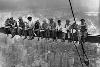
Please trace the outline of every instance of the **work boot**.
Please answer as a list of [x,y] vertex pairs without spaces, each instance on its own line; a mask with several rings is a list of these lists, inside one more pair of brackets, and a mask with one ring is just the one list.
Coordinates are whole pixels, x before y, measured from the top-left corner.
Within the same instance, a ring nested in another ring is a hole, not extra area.
[[62,39],[61,42],[65,42],[65,39]]
[[38,40],[39,42],[39,38],[38,36]]
[[89,66],[89,60],[84,60],[84,63],[87,65],[85,66]]
[[27,37],[26,35],[24,39],[27,39]]

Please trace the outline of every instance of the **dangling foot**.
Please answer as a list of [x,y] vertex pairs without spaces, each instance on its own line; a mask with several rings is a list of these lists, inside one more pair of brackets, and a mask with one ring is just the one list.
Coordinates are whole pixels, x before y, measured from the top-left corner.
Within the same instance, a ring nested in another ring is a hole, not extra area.
[[13,38],[15,36],[10,37]]
[[30,40],[32,40],[32,38],[27,39]]
[[87,65],[85,66],[89,66],[89,60],[84,60],[84,63]]
[[9,36],[7,33],[7,38]]
[[56,39],[53,39],[53,43],[55,40]]
[[43,39],[43,37],[40,38]]
[[28,40],[32,40],[32,36],[31,38],[30,36]]
[[26,35],[24,39],[27,39],[27,37]]
[[57,39],[54,40],[57,42]]
[[22,35],[19,36],[22,37]]
[[68,42],[69,43],[70,43],[69,39]]
[[31,38],[34,39],[34,36]]
[[68,43],[70,43],[70,39],[68,37]]
[[72,41],[73,40],[69,40],[70,44]]
[[39,42],[39,37],[38,40]]
[[61,42],[65,42],[65,39],[62,39]]

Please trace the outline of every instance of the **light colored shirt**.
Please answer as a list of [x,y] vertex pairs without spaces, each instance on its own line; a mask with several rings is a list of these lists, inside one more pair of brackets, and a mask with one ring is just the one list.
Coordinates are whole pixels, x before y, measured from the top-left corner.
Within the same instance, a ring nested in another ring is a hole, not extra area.
[[31,28],[34,26],[34,22],[32,21],[28,21],[28,25],[30,29]]
[[68,25],[64,24],[66,25],[62,28],[62,32],[67,33],[67,30],[70,30],[70,25]]
[[70,30],[70,26],[72,25],[65,25],[66,30]]
[[67,33],[66,27],[65,29],[63,26],[62,31],[62,32]]
[[58,30],[62,30],[63,26],[61,25],[57,25],[56,28]]

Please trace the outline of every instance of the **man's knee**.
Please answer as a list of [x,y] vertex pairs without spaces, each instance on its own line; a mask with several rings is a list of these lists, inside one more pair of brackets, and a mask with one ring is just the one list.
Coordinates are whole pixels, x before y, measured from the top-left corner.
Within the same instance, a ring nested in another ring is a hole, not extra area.
[[63,32],[62,34],[62,38],[64,38],[65,40],[66,35],[67,34]]

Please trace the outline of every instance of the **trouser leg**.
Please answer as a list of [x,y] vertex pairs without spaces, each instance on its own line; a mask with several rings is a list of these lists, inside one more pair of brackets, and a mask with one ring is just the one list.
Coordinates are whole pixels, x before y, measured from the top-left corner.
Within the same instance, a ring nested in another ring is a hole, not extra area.
[[32,29],[29,29],[29,34],[30,40],[32,38],[33,34],[33,33]]
[[35,30],[35,33],[38,38],[40,35],[40,31],[39,30]]
[[19,36],[22,36],[22,29],[19,29],[18,32]]
[[49,38],[50,36],[50,30],[48,28],[46,31],[46,37]]
[[11,33],[12,37],[11,38],[15,37],[14,36],[14,29],[11,29]]
[[38,30],[37,33],[39,37],[38,36],[38,40],[39,42],[40,34],[40,30]]
[[68,39],[70,39],[70,31],[67,31]]
[[14,37],[17,33],[17,28],[15,28],[14,31]]
[[31,33],[30,29],[28,29],[29,39],[31,38]]
[[25,38],[24,39],[28,38],[27,37],[27,30],[24,30],[24,34]]
[[54,38],[54,33],[52,29],[50,32],[50,33],[51,36],[50,36],[53,40]]
[[12,39],[15,35],[15,29],[13,28],[10,29],[12,37],[11,37]]
[[68,42],[72,41],[71,40],[70,31],[68,29],[67,34]]
[[62,35],[62,40],[65,41],[66,35],[67,34],[63,32]]
[[52,30],[52,38],[55,39],[56,37],[56,31],[54,30]]
[[40,38],[40,31],[38,29],[37,33]]
[[53,30],[51,30],[51,35],[53,39],[54,33],[53,35]]
[[35,33],[38,38],[38,42],[39,40],[40,34],[40,30],[35,30]]
[[40,32],[40,34],[42,40],[45,34],[46,36],[46,33],[47,32],[44,31]]
[[7,28],[6,29],[7,37],[8,35],[9,31],[8,33],[9,29]]
[[84,37],[85,33],[84,31],[81,31],[82,34],[81,39],[81,40],[84,44],[85,40],[85,35]]
[[9,32],[9,28],[5,28],[5,32],[7,35],[8,37]]
[[56,34],[58,40],[59,37],[59,32],[58,30]]
[[43,37],[44,35],[47,39],[47,30],[45,29],[44,33],[43,31]]
[[61,31],[57,31],[56,33],[56,37],[59,38],[63,37],[62,36],[62,32]]

